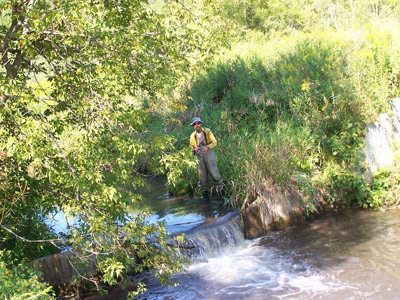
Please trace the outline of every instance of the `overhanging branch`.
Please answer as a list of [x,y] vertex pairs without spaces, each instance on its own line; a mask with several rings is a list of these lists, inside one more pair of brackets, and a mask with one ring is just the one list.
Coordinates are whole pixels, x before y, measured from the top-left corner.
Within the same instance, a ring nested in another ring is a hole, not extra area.
[[23,237],[17,234],[10,229],[4,225],[1,224],[0,227],[17,238],[25,242],[32,243],[43,243],[47,242],[50,243],[56,247],[60,249],[62,249],[62,247],[60,247],[55,243],[58,242],[62,242],[62,240],[60,239],[34,240],[30,240]]

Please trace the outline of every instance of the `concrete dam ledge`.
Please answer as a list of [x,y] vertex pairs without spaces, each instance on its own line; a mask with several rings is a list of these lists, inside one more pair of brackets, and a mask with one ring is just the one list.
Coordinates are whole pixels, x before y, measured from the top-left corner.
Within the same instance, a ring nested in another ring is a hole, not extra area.
[[[187,256],[192,259],[205,260],[209,257],[216,256],[226,247],[239,245],[245,241],[238,210],[217,218],[214,222],[205,223],[188,231],[184,232],[185,236],[185,244],[179,246],[181,254]],[[46,256],[35,260],[31,263],[36,265],[38,270],[42,272],[44,281],[54,287],[66,287],[70,286],[76,277],[80,275],[89,278],[97,274],[96,265],[95,260],[87,267],[79,267],[79,262],[75,261],[74,252],[70,252],[60,253]],[[173,239],[170,239],[168,243],[169,247],[178,247]],[[180,233],[172,235],[179,235]]]
[[300,194],[290,194],[284,191],[275,190],[275,191],[268,190],[264,187],[256,187],[255,192],[256,196],[250,204],[242,209],[243,230],[246,239],[251,239],[259,237],[276,228],[286,226],[295,220],[305,215],[306,211],[305,205]]

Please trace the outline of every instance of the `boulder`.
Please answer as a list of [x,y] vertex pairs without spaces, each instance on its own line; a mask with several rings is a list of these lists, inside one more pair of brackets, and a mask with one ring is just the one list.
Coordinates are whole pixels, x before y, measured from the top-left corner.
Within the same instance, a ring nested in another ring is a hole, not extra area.
[[242,209],[242,216],[245,235],[246,239],[252,239],[264,235],[269,231],[273,229],[285,226],[291,223],[296,219],[300,218],[306,214],[306,207],[302,199],[302,195],[298,193],[290,193],[281,189],[272,190],[265,187],[261,186],[256,188],[255,199],[249,200],[249,204]]
[[79,267],[75,262],[72,266],[71,260],[73,254],[69,252],[64,253],[60,253],[43,257],[35,260],[33,264],[37,266],[37,269],[43,273],[43,280],[50,285],[55,287],[62,286],[67,286],[71,284],[76,276],[80,274],[88,277],[92,276],[96,274],[96,269],[94,263],[90,266]]

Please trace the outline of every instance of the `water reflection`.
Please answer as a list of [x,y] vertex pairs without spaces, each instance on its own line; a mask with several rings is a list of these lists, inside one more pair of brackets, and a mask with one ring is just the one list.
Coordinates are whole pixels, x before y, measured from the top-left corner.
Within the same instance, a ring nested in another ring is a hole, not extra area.
[[158,221],[167,222],[166,230],[172,234],[184,232],[188,231],[204,223],[214,222],[218,218],[227,214],[233,210],[223,206],[223,201],[217,198],[211,199],[210,203],[205,203],[201,198],[197,198],[186,195],[176,197],[168,195],[164,177],[156,177],[148,180],[145,188],[138,191],[142,196],[144,201],[136,206],[131,208],[132,213],[136,213],[144,209],[149,210],[151,214],[148,220],[154,223]]
[[[191,197],[187,195],[175,197],[167,195],[166,180],[164,177],[157,177],[155,178],[148,178],[146,186],[136,191],[143,197],[143,202],[131,206],[128,211],[132,214],[137,214],[144,210],[149,211],[151,216],[147,219],[150,223],[165,222],[167,231],[172,234],[181,233],[188,231],[202,224],[212,222],[233,210],[223,206],[223,201],[218,199],[211,199],[210,203],[205,203],[202,199]],[[68,227],[78,224],[76,219],[66,217],[63,211],[57,211],[52,215],[47,216],[46,224],[50,227],[57,233],[66,233]]]

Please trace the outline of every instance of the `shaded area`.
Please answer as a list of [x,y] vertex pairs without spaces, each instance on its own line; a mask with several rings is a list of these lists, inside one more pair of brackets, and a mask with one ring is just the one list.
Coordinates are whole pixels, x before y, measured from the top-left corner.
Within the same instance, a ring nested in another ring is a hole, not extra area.
[[165,178],[161,177],[157,177],[148,180],[147,188],[139,192],[145,200],[139,206],[135,211],[146,209],[151,213],[149,220],[151,222],[157,222],[159,221],[166,222],[166,230],[172,234],[186,232],[202,224],[213,222],[225,215],[233,210],[224,206],[223,201],[217,198],[211,199],[209,203],[205,203],[202,199],[185,195],[176,197],[168,195]]
[[[143,201],[134,205],[129,208],[130,213],[136,214],[145,210],[150,213],[148,221],[152,223],[159,222],[165,222],[167,231],[173,234],[186,232],[203,224],[213,222],[231,212],[235,210],[224,205],[223,200],[217,198],[213,198],[207,203],[200,198],[193,197],[189,195],[184,195],[176,197],[168,195],[165,177],[157,177],[155,178],[148,178],[146,186],[136,192],[143,196]],[[62,232],[66,232],[68,225],[77,224],[77,220],[73,218],[69,217],[67,223],[67,217],[61,210],[52,215],[47,217],[46,224],[58,233]]]

